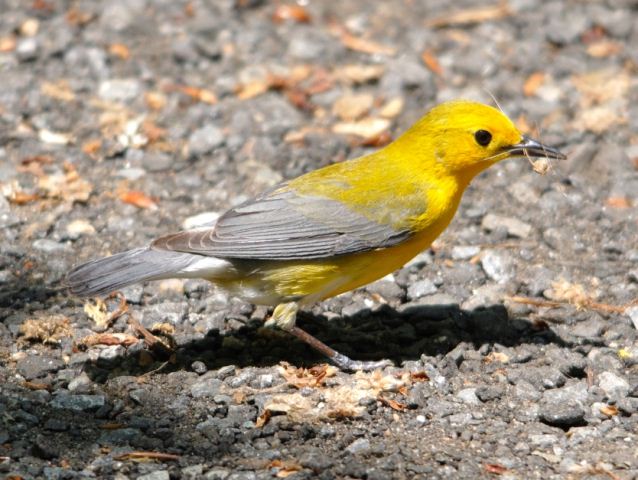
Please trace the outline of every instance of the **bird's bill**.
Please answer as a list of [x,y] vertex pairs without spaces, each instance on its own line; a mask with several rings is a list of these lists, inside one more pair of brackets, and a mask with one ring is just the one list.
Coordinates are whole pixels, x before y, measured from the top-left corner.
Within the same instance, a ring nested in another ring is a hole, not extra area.
[[506,149],[507,153],[511,156],[520,156],[544,158],[563,160],[567,158],[566,155],[562,153],[558,150],[552,147],[547,146],[527,136],[523,136],[522,141]]

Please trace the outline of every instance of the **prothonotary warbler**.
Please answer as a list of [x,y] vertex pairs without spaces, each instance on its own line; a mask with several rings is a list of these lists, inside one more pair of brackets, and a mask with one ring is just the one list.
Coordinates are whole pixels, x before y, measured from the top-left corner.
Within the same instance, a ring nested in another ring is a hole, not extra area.
[[284,182],[225,213],[211,226],[162,236],[148,245],[77,266],[66,277],[71,292],[80,296],[103,295],[135,282],[171,278],[204,278],[240,298],[253,303],[275,306],[272,316],[266,323],[291,333],[326,355],[340,368],[351,370],[375,368],[383,363],[355,361],[337,352],[295,325],[296,317],[299,308],[367,284],[399,268],[430,245],[448,225],[456,212],[464,190],[477,174],[494,164],[511,157],[565,159],[563,154],[522,134],[507,116],[492,107],[468,101],[456,100],[434,107],[399,138],[375,153],[325,167]]

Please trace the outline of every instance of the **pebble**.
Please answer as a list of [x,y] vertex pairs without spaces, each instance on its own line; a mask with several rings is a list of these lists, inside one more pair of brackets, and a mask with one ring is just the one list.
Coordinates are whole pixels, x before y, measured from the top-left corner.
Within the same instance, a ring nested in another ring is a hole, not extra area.
[[34,249],[42,252],[48,254],[65,253],[71,251],[71,247],[67,244],[58,242],[53,240],[43,238],[34,241],[32,245]]
[[453,246],[451,253],[451,258],[454,260],[468,260],[479,254],[481,249],[477,246]]
[[461,390],[457,393],[457,397],[464,403],[473,406],[480,405],[481,401],[479,399],[476,394],[476,388],[468,388]]
[[120,79],[111,79],[102,81],[98,87],[98,94],[102,100],[113,102],[129,102],[137,98],[140,94],[142,89],[139,80],[132,78],[122,78]]
[[16,47],[16,54],[19,60],[23,62],[27,62],[35,60],[38,56],[39,52],[39,43],[35,37],[31,37],[29,38],[25,38],[19,41]]
[[192,385],[191,384],[190,391],[191,395],[195,398],[208,397],[212,397],[220,393],[223,383],[220,379],[214,378],[210,378],[207,376],[205,376]]
[[71,395],[64,393],[60,393],[52,399],[50,403],[53,408],[77,411],[92,411],[104,406],[106,401],[104,395],[89,395],[85,394],[75,395]]
[[617,400],[627,396],[630,389],[629,383],[623,378],[612,372],[604,371],[598,377],[598,384],[600,387],[610,399]]
[[208,124],[192,132],[188,140],[188,147],[190,155],[196,157],[205,155],[224,144],[225,137],[221,130],[213,124]]
[[412,300],[420,298],[424,296],[434,294],[437,290],[437,286],[429,279],[424,279],[416,281],[410,284],[407,290],[407,296],[409,300]]
[[488,231],[496,230],[500,228],[504,228],[510,236],[520,238],[528,238],[532,230],[532,226],[518,219],[514,218],[496,215],[497,214],[488,213],[483,219],[481,226],[484,229]]
[[540,405],[539,416],[542,421],[550,425],[562,427],[566,427],[577,426],[584,422],[584,418],[586,413],[585,406],[588,396],[586,381],[580,381],[572,383],[561,388],[546,390],[543,395]]
[[481,257],[481,265],[487,276],[492,280],[503,283],[510,281],[513,279],[516,273],[516,263],[513,257],[508,251],[485,250]]
[[370,451],[371,445],[369,440],[365,438],[359,438],[346,447],[346,451],[352,454],[365,454]]
[[137,480],[170,480],[170,476],[168,471],[166,470],[156,470],[156,471],[143,475],[137,477]]
[[63,368],[64,368],[64,363],[61,359],[44,355],[29,355],[18,361],[16,367],[18,373],[28,380],[31,380],[42,377],[51,372],[55,372]]

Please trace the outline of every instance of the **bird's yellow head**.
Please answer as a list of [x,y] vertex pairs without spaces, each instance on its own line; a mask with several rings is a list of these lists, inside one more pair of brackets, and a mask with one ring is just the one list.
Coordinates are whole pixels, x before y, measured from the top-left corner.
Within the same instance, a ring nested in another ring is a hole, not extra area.
[[395,143],[406,145],[411,144],[422,152],[432,152],[423,156],[413,150],[412,154],[418,158],[427,157],[427,168],[435,168],[449,174],[470,179],[478,173],[496,162],[515,156],[542,157],[561,159],[566,157],[557,150],[546,146],[522,134],[508,117],[495,108],[483,104],[467,101],[457,100],[438,105],[432,109],[400,138]]

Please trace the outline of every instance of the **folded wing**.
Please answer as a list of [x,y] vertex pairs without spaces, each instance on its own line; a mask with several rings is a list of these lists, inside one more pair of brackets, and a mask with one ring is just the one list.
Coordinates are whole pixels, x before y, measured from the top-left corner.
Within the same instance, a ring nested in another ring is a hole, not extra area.
[[188,231],[162,237],[153,242],[152,248],[172,251],[193,253],[231,259],[287,260],[318,259],[332,256],[358,253],[396,245],[410,236],[409,230],[396,230],[390,226],[378,223],[332,199],[324,197],[299,195],[284,185],[230,210],[219,219],[214,227]]

